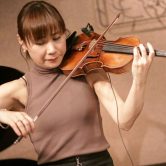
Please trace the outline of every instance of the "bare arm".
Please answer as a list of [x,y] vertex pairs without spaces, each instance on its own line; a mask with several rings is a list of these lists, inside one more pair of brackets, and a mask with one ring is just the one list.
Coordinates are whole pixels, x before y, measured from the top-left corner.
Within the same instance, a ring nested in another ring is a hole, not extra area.
[[[140,113],[143,107],[146,83],[148,73],[154,54],[154,50],[150,44],[148,44],[149,50],[150,52],[148,56],[143,45],[140,45],[141,55],[140,54],[137,48],[134,48],[134,57],[132,66],[132,70],[133,80],[131,88],[125,101],[123,101],[116,91],[113,88],[110,83],[105,73],[100,71],[101,72],[97,71],[92,73],[87,76],[87,79],[92,79],[94,84],[93,85],[96,93],[100,101],[111,116],[116,123],[117,123],[117,107],[118,105],[118,116],[120,127],[127,130],[131,128],[134,122]],[[117,106],[116,104],[116,100],[117,102]]]
[[0,108],[5,108],[10,110],[10,109],[14,108],[18,109],[20,107],[24,108],[24,104],[26,103],[22,103],[20,102],[24,100],[23,99],[20,94],[20,98],[19,96],[20,92],[21,92],[23,88],[24,90],[24,86],[21,80],[13,80],[15,81],[8,82],[4,84],[0,85]]
[[18,136],[19,135],[26,136],[28,133],[32,131],[34,127],[34,123],[30,116],[29,116],[24,112],[23,112],[27,99],[27,92],[25,83],[22,79],[18,79],[4,84],[0,86],[0,122],[11,126]]

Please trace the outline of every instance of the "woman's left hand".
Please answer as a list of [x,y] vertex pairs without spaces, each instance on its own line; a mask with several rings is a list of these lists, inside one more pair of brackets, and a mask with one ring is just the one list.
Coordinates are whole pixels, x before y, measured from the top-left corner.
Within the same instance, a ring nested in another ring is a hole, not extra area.
[[154,56],[155,54],[155,52],[151,44],[149,43],[147,43],[147,47],[149,51],[147,53],[147,51],[143,44],[140,44],[139,47],[140,48],[136,47],[135,47],[133,51],[134,57],[132,65],[132,67],[133,81],[137,83],[138,84],[145,84],[147,78],[148,72]]

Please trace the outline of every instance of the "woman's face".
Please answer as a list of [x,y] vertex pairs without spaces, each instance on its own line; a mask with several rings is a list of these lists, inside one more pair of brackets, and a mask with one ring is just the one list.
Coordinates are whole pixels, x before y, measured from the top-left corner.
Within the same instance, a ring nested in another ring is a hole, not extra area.
[[35,64],[43,68],[50,69],[58,67],[61,63],[63,59],[64,55],[66,51],[66,35],[64,34],[54,34],[49,37],[50,38],[44,39],[44,38],[39,40],[35,42],[28,42],[25,44],[24,42],[24,46],[26,50],[29,53],[30,57]]

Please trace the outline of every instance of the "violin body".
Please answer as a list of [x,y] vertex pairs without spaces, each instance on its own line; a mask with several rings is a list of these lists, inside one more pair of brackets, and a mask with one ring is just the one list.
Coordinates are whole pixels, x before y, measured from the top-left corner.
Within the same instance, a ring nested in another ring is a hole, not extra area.
[[[78,76],[85,75],[92,70],[101,69],[101,68],[108,72],[119,74],[129,71],[131,68],[131,63],[133,59],[133,49],[134,47],[139,45],[141,41],[137,38],[133,36],[125,37],[121,37],[118,39],[114,41],[109,41],[104,38],[106,37],[102,37],[101,39],[95,46],[92,50],[91,47],[96,40],[100,37],[100,35],[94,32],[93,28],[89,23],[86,28],[82,28],[83,33],[75,37],[76,41],[71,43],[73,43],[72,48],[70,44],[70,51],[66,54],[64,59],[61,64],[60,67],[64,74],[68,75],[75,67],[81,60],[90,49],[90,53],[87,55],[85,60],[78,66],[77,70],[73,72],[72,77],[76,77]],[[166,52],[161,50],[155,50],[155,52],[156,56],[165,57],[166,57]],[[147,48],[147,52],[149,51]]]
[[[125,72],[129,70],[130,68],[133,57],[127,55],[133,55],[132,51],[131,49],[129,54],[126,54],[126,52],[122,53],[118,51],[113,51],[114,47],[112,46],[117,45],[122,47],[127,46],[136,46],[140,43],[138,39],[134,37],[130,37],[120,38],[118,40],[112,41],[108,41],[103,37],[101,40],[90,53],[84,61],[73,74],[73,77],[84,75],[93,70],[99,69],[103,69],[107,72],[117,73],[117,74]],[[77,36],[77,40],[76,41],[70,49],[70,53],[65,55],[65,58],[60,66],[60,69],[67,75],[72,71],[77,64],[82,58],[86,53],[94,42],[98,39],[100,35],[91,30],[87,35],[87,33],[83,33]]]
[[[114,41],[107,41],[107,43],[114,43],[112,44],[103,44],[102,50],[100,58],[100,60],[103,64],[101,67],[107,72],[115,73],[116,74],[120,74],[129,71],[131,66],[131,63],[133,59],[133,50],[132,48],[128,54],[125,53],[127,52],[120,52],[120,49],[117,49],[113,46],[118,45],[121,47],[128,46],[134,46],[132,47],[139,45],[140,42],[139,41],[137,38],[130,36],[132,37],[128,37],[122,38],[122,37]],[[129,56],[130,55],[132,56]]]

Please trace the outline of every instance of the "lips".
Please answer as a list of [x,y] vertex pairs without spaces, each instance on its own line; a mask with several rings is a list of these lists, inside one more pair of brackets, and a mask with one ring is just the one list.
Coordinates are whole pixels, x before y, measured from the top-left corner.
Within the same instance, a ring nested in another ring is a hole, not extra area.
[[56,58],[46,59],[46,61],[55,61],[59,58],[57,56]]

